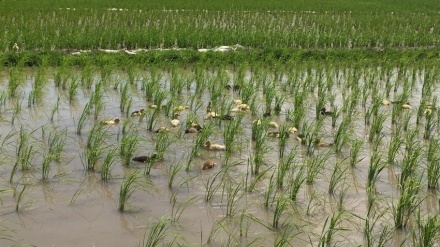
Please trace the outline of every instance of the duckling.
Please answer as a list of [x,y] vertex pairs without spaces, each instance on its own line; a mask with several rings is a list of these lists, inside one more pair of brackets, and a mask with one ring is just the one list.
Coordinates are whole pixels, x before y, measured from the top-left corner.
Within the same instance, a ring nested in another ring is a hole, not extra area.
[[189,109],[189,106],[183,106],[182,105],[174,107],[174,111],[177,112],[183,111],[184,110]]
[[194,127],[189,127],[191,128],[187,128],[185,131],[185,133],[198,133],[201,131],[199,130],[198,129]]
[[314,142],[315,146],[322,147],[330,147],[334,145],[334,143],[332,143],[324,142],[317,138]]
[[266,111],[263,115],[263,117],[270,117],[271,115],[271,110]]
[[228,83],[225,87],[226,90],[231,90],[232,88],[233,87],[229,84]]
[[190,126],[192,127],[190,128],[194,128],[198,130],[199,131],[201,131],[203,128],[200,124],[196,122],[192,122]]
[[18,52],[19,51],[19,47],[17,43],[14,43],[13,48],[14,52]]
[[289,132],[292,133],[292,134],[297,132],[297,128],[295,127],[291,127],[290,129],[289,127]]
[[270,137],[274,137],[278,138],[280,136],[280,132],[276,131],[271,131],[267,133],[267,136]]
[[154,104],[147,106],[152,109],[156,109],[159,107],[157,105]]
[[100,123],[106,125],[111,125],[118,124],[120,121],[120,119],[116,117],[117,118],[114,118],[110,120],[105,120]]
[[132,116],[141,116],[144,112],[145,111],[144,108],[139,108],[141,109],[132,112],[131,115]]
[[233,120],[233,116],[226,114],[227,115],[223,115],[219,118],[222,120]]
[[333,112],[331,111],[327,111],[325,107],[324,107],[320,109],[320,114],[323,115],[329,116],[333,115]]
[[158,129],[153,132],[155,133],[162,133],[170,131],[169,130],[169,129],[165,127],[162,127],[158,128]]
[[157,158],[157,154],[153,154],[150,156],[137,156],[132,158],[133,161],[142,162],[146,163],[151,161],[155,161]]
[[427,108],[424,110],[424,114],[428,116],[430,116],[432,113],[432,108]]
[[210,111],[212,112],[207,113],[207,116],[206,114],[205,119],[216,118],[218,117],[218,114],[214,112]]
[[269,122],[269,125],[268,126],[272,128],[278,128],[279,127],[277,123],[273,121]]
[[202,165],[202,170],[205,170],[214,168],[216,165],[216,163],[214,161],[210,160],[206,160]]
[[301,144],[305,144],[305,135],[303,134],[298,134],[296,137],[296,138]]
[[246,104],[243,103],[243,104],[238,105],[237,108],[242,111],[249,111],[250,110],[250,106]]
[[405,109],[412,109],[411,105],[409,105],[411,104],[407,102],[403,104],[402,103],[402,108]]
[[211,101],[209,101],[206,112],[209,114],[211,111],[212,113],[212,105]]
[[233,102],[235,105],[239,105],[243,104],[243,101],[240,99],[237,99],[233,100]]
[[176,126],[180,125],[180,120],[177,118],[181,115],[177,113],[176,114],[175,112],[174,117],[171,121],[171,126],[174,127],[178,127]]
[[204,147],[205,147],[210,150],[221,151],[227,150],[225,149],[227,148],[223,145],[217,144],[211,144],[213,143],[209,140],[208,140],[204,143]]
[[390,104],[391,102],[387,99],[385,99],[381,102],[383,103],[381,104],[386,106]]

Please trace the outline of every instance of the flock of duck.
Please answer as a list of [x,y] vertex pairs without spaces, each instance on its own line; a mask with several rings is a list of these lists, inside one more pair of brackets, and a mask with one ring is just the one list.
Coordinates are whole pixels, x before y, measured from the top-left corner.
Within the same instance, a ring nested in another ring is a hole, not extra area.
[[[220,115],[213,111],[211,102],[209,102],[207,106],[205,119],[213,119],[215,118],[223,120],[232,120],[234,116],[228,114],[224,115]],[[173,109],[175,112],[170,122],[170,126],[173,128],[180,126],[180,120],[178,119],[181,111],[189,109],[189,106],[178,106]],[[237,99],[233,101],[234,106],[230,111],[231,113],[246,112],[250,110],[250,106],[242,102],[242,100]],[[202,146],[208,150],[217,151],[226,151],[226,146],[224,145],[212,143],[212,141],[208,140]],[[193,122],[183,131],[186,133],[198,133],[204,129],[199,123]],[[151,156],[137,156],[132,158],[133,161],[140,162],[153,162],[158,159],[156,154],[152,154]],[[297,133],[297,127],[290,127],[288,130],[288,135],[296,133],[296,138],[302,145],[306,142],[304,134]],[[403,103],[396,101],[390,101],[387,99],[383,99],[382,105],[387,106],[391,104],[399,103],[403,109],[413,109],[409,103]],[[334,143],[321,141],[318,137],[313,141],[314,147],[330,147],[334,145]],[[204,170],[214,168],[217,164],[212,160],[208,158],[200,167]],[[116,117],[112,119],[102,121],[101,124],[108,125],[114,125],[120,122],[120,118]],[[143,116],[147,112],[142,108],[131,113],[131,117]],[[319,110],[321,116],[334,116],[334,112],[330,111],[325,108]],[[268,131],[266,136],[278,138],[282,134],[278,131]],[[277,123],[271,120],[268,124],[268,128],[278,129],[279,127]],[[155,133],[166,132],[170,130],[168,127],[160,127],[154,131]],[[430,114],[435,107],[427,106],[424,114]],[[260,119],[252,121],[258,125],[262,123]],[[263,117],[270,117],[270,112],[264,114]],[[149,108],[157,108],[157,105],[150,105]],[[232,89],[232,87],[227,89]]]

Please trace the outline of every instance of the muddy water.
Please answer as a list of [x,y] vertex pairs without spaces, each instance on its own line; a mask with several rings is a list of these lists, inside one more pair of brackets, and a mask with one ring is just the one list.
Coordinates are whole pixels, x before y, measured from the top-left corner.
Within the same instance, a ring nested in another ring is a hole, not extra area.
[[[335,154],[332,148],[320,148],[315,150],[315,155],[322,155],[329,152],[329,157],[313,184],[309,185],[303,184],[296,202],[288,205],[282,215],[278,232],[270,230],[276,203],[276,195],[271,195],[269,206],[265,209],[263,202],[270,178],[278,163],[278,139],[268,137],[267,142],[269,148],[265,156],[266,165],[262,169],[271,169],[249,194],[240,188],[233,209],[233,217],[227,217],[227,193],[228,184],[243,184],[246,179],[248,158],[252,160],[254,145],[250,140],[252,123],[256,116],[246,112],[235,142],[237,147],[229,164],[236,164],[224,172],[226,177],[235,183],[227,183],[215,193],[212,202],[205,202],[206,185],[213,176],[224,168],[225,154],[202,149],[192,163],[188,172],[183,169],[179,172],[172,189],[168,188],[169,171],[172,164],[185,165],[194,142],[195,134],[182,134],[184,127],[172,128],[169,134],[175,138],[165,153],[164,160],[155,163],[149,175],[143,177],[123,213],[118,211],[119,190],[122,179],[136,170],[144,171],[144,165],[135,162],[126,167],[119,160],[111,170],[112,178],[105,182],[101,180],[99,163],[96,172],[85,172],[84,157],[88,130],[99,121],[120,117],[124,121],[133,121],[129,131],[138,133],[140,141],[134,155],[149,155],[155,152],[155,134],[146,130],[146,119],[128,117],[120,111],[121,89],[128,79],[126,73],[114,71],[104,84],[103,91],[104,108],[97,119],[89,117],[81,135],[76,135],[76,128],[82,112],[94,88],[79,87],[70,102],[68,90],[55,86],[54,77],[55,69],[49,69],[44,73],[46,83],[40,96],[28,108],[28,99],[37,74],[36,70],[24,70],[19,74],[21,83],[14,98],[7,97],[8,84],[10,79],[8,71],[3,71],[0,80],[0,87],[4,93],[5,99],[0,109],[0,140],[3,144],[0,163],[1,215],[0,227],[6,230],[0,234],[0,246],[135,246],[142,243],[148,224],[163,216],[175,219],[167,231],[166,240],[192,246],[225,246],[236,245],[269,246],[279,239],[284,231],[291,246],[317,244],[326,220],[339,210],[338,200],[343,197],[342,208],[346,211],[340,225],[348,230],[336,232],[334,241],[339,241],[337,246],[354,246],[363,244],[363,229],[368,205],[365,187],[372,150],[367,142],[368,130],[364,123],[364,111],[361,106],[355,107],[359,117],[353,120],[355,137],[366,142],[359,157],[363,160],[354,168],[347,168],[335,195],[329,195],[328,191],[331,175],[337,162],[347,163],[350,148],[345,148],[342,154]],[[387,166],[381,173],[377,185],[377,209],[386,209],[384,215],[379,218],[375,234],[380,234],[383,225],[393,225],[391,206],[398,196],[399,167]],[[42,135],[54,128],[68,132],[60,161],[51,163],[48,180],[42,180],[42,162],[46,149]],[[214,132],[209,138],[215,143],[223,143],[222,132],[226,122],[204,119],[210,95],[206,89],[191,109],[182,111],[180,119],[184,124],[190,111],[196,115],[200,123],[215,122]],[[34,148],[30,169],[24,171],[19,168],[10,182],[16,160],[20,127],[29,135],[28,141]],[[129,111],[143,108],[147,109],[147,117],[151,115],[153,110],[147,107],[153,103],[146,100],[142,88],[142,81],[150,79],[148,71],[140,71],[130,89],[130,95],[133,103]],[[189,90],[184,89],[175,100],[189,106],[191,97],[195,92],[194,72],[179,68],[179,72],[191,81]],[[107,150],[119,147],[122,133],[122,123],[107,128],[108,137]],[[291,136],[287,143],[287,151],[297,149],[295,164],[304,164],[305,149]],[[286,121],[286,111],[294,106],[290,94],[280,89],[278,93],[287,97],[280,116],[271,116],[272,120],[280,124]],[[305,102],[307,122],[315,121],[316,90],[311,92]],[[428,193],[427,198],[421,206],[422,212],[436,213],[439,209],[436,195]],[[332,141],[336,130],[331,128],[331,118],[325,118],[320,132],[323,140]],[[348,80],[343,75],[333,87],[337,95],[335,103],[339,106],[343,104],[341,95]],[[422,78],[418,76],[410,101],[415,107],[420,100]],[[390,245],[400,246],[408,231],[392,231]],[[391,133],[391,120],[387,119],[382,133],[385,137],[381,146],[387,149]],[[257,115],[264,113],[264,96],[260,87],[257,92]],[[170,127],[170,119],[161,112],[153,129],[163,126]],[[212,159],[219,165],[212,170],[201,171],[200,166],[206,159]],[[160,82],[164,88],[169,89],[171,74],[161,70]],[[67,82],[80,79],[82,71],[68,72]],[[240,97],[236,92],[225,90],[221,93],[230,101]],[[229,76],[229,83],[233,84],[234,70],[221,70]],[[207,78],[213,78],[219,70],[206,70]],[[286,74],[276,81],[277,85],[287,84]],[[255,79],[253,73],[248,71],[244,79],[250,82]],[[304,70],[299,78],[305,81],[310,71]],[[93,79],[95,84],[101,80],[100,73],[95,73]],[[382,107],[379,111],[391,114],[391,107]],[[59,104],[51,122],[51,114],[59,98]],[[17,200],[24,187],[21,198],[16,211]],[[414,125],[415,113],[413,109],[411,124]],[[174,207],[171,199],[174,195],[177,202]],[[274,80],[273,74],[269,73],[268,80]],[[397,80],[396,76],[389,78],[392,82]],[[114,85],[119,85],[115,91]],[[286,182],[292,178],[286,177]]]

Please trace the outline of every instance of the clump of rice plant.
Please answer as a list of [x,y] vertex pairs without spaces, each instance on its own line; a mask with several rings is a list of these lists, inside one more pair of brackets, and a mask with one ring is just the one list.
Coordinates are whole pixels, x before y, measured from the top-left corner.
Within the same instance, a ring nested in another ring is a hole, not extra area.
[[116,147],[115,149],[110,150],[104,158],[101,168],[100,172],[101,176],[101,179],[104,181],[108,181],[111,177],[111,171],[117,160],[117,154],[116,156],[117,151]]
[[121,183],[119,195],[119,204],[118,209],[121,213],[125,210],[126,204],[133,194],[137,188],[138,187],[137,183],[140,178],[140,173],[136,171],[131,174],[126,176],[125,176]]
[[400,195],[396,203],[392,205],[392,210],[395,227],[399,229],[406,227],[411,216],[417,209],[422,201],[419,197],[419,193],[421,186],[420,178],[414,177],[407,178],[404,186],[400,186]]
[[122,163],[126,166],[130,166],[131,160],[139,142],[139,138],[137,134],[135,133],[131,134],[123,135],[120,146],[120,154],[122,159]]
[[95,167],[97,163],[97,162],[101,157],[105,149],[106,140],[106,136],[105,131],[103,125],[99,124],[96,124],[90,131],[88,134],[87,144],[85,152],[85,166],[86,170],[91,171],[95,171]]

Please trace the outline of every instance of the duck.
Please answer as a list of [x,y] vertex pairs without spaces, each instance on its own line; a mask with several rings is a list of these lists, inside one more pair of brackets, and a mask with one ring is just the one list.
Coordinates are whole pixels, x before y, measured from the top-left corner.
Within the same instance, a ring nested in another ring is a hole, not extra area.
[[217,144],[211,144],[213,143],[209,140],[208,140],[204,143],[204,147],[205,147],[210,150],[221,151],[227,150],[225,149],[227,148],[223,145]]
[[172,127],[176,127],[180,125],[180,120],[177,118],[181,115],[177,113],[176,113],[175,112],[174,117],[171,121],[171,125]]
[[263,115],[263,117],[270,117],[271,115],[271,110],[266,111]]
[[157,154],[153,154],[150,156],[137,156],[132,158],[133,161],[142,162],[146,163],[152,161],[156,160],[157,158]]
[[212,111],[210,113],[209,111],[205,117],[205,119],[216,118],[219,116],[218,114]]
[[405,109],[412,109],[412,108],[409,102],[405,102],[407,103],[402,104],[402,108]]
[[227,115],[223,115],[219,118],[222,120],[233,120],[233,116],[226,114]]
[[216,163],[212,160],[206,160],[202,165],[202,170],[205,170],[214,168],[216,165]]
[[174,106],[174,111],[177,112],[183,111],[184,110],[189,109],[189,106],[184,106],[180,105],[175,107]]
[[14,52],[19,52],[19,47],[17,43],[14,43],[13,48]]
[[296,137],[296,138],[301,144],[305,144],[305,135],[303,134],[298,134]]
[[200,131],[200,130],[194,127],[189,127],[191,128],[187,128],[185,131],[185,133],[199,133]]
[[190,126],[190,128],[195,128],[199,131],[201,131],[203,128],[200,124],[196,122],[192,122]]
[[324,142],[317,138],[314,142],[315,146],[320,147],[330,147],[334,145],[334,143]]
[[280,136],[280,132],[276,131],[271,131],[267,133],[267,136],[270,137],[274,137],[278,138]]
[[139,108],[141,109],[132,112],[131,115],[132,116],[141,116],[144,112],[145,111],[144,108]]
[[150,105],[148,107],[152,109],[156,109],[159,107],[155,104]]
[[237,107],[238,109],[245,112],[245,111],[249,111],[250,110],[250,106],[246,104],[242,103],[244,104],[239,104]]
[[298,131],[296,127],[291,127],[290,129],[289,127],[289,132],[292,133],[292,134],[297,132]]
[[323,115],[329,116],[333,115],[333,112],[331,111],[327,111],[325,107],[324,107],[320,109],[320,114]]
[[211,111],[212,113],[212,105],[211,101],[209,101],[206,112],[209,114]]
[[100,123],[106,125],[111,125],[118,124],[120,121],[120,119],[116,117],[117,118],[114,118],[110,120],[105,120]]
[[277,123],[273,121],[269,122],[268,126],[272,128],[278,128],[279,127]]
[[234,99],[233,102],[235,105],[242,105],[243,103],[244,102],[240,99]]
[[159,127],[158,129],[153,132],[156,133],[162,133],[167,132],[170,130],[168,128],[164,127]]
[[386,106],[390,104],[392,102],[387,99],[385,99],[381,102],[383,103],[381,104]]

